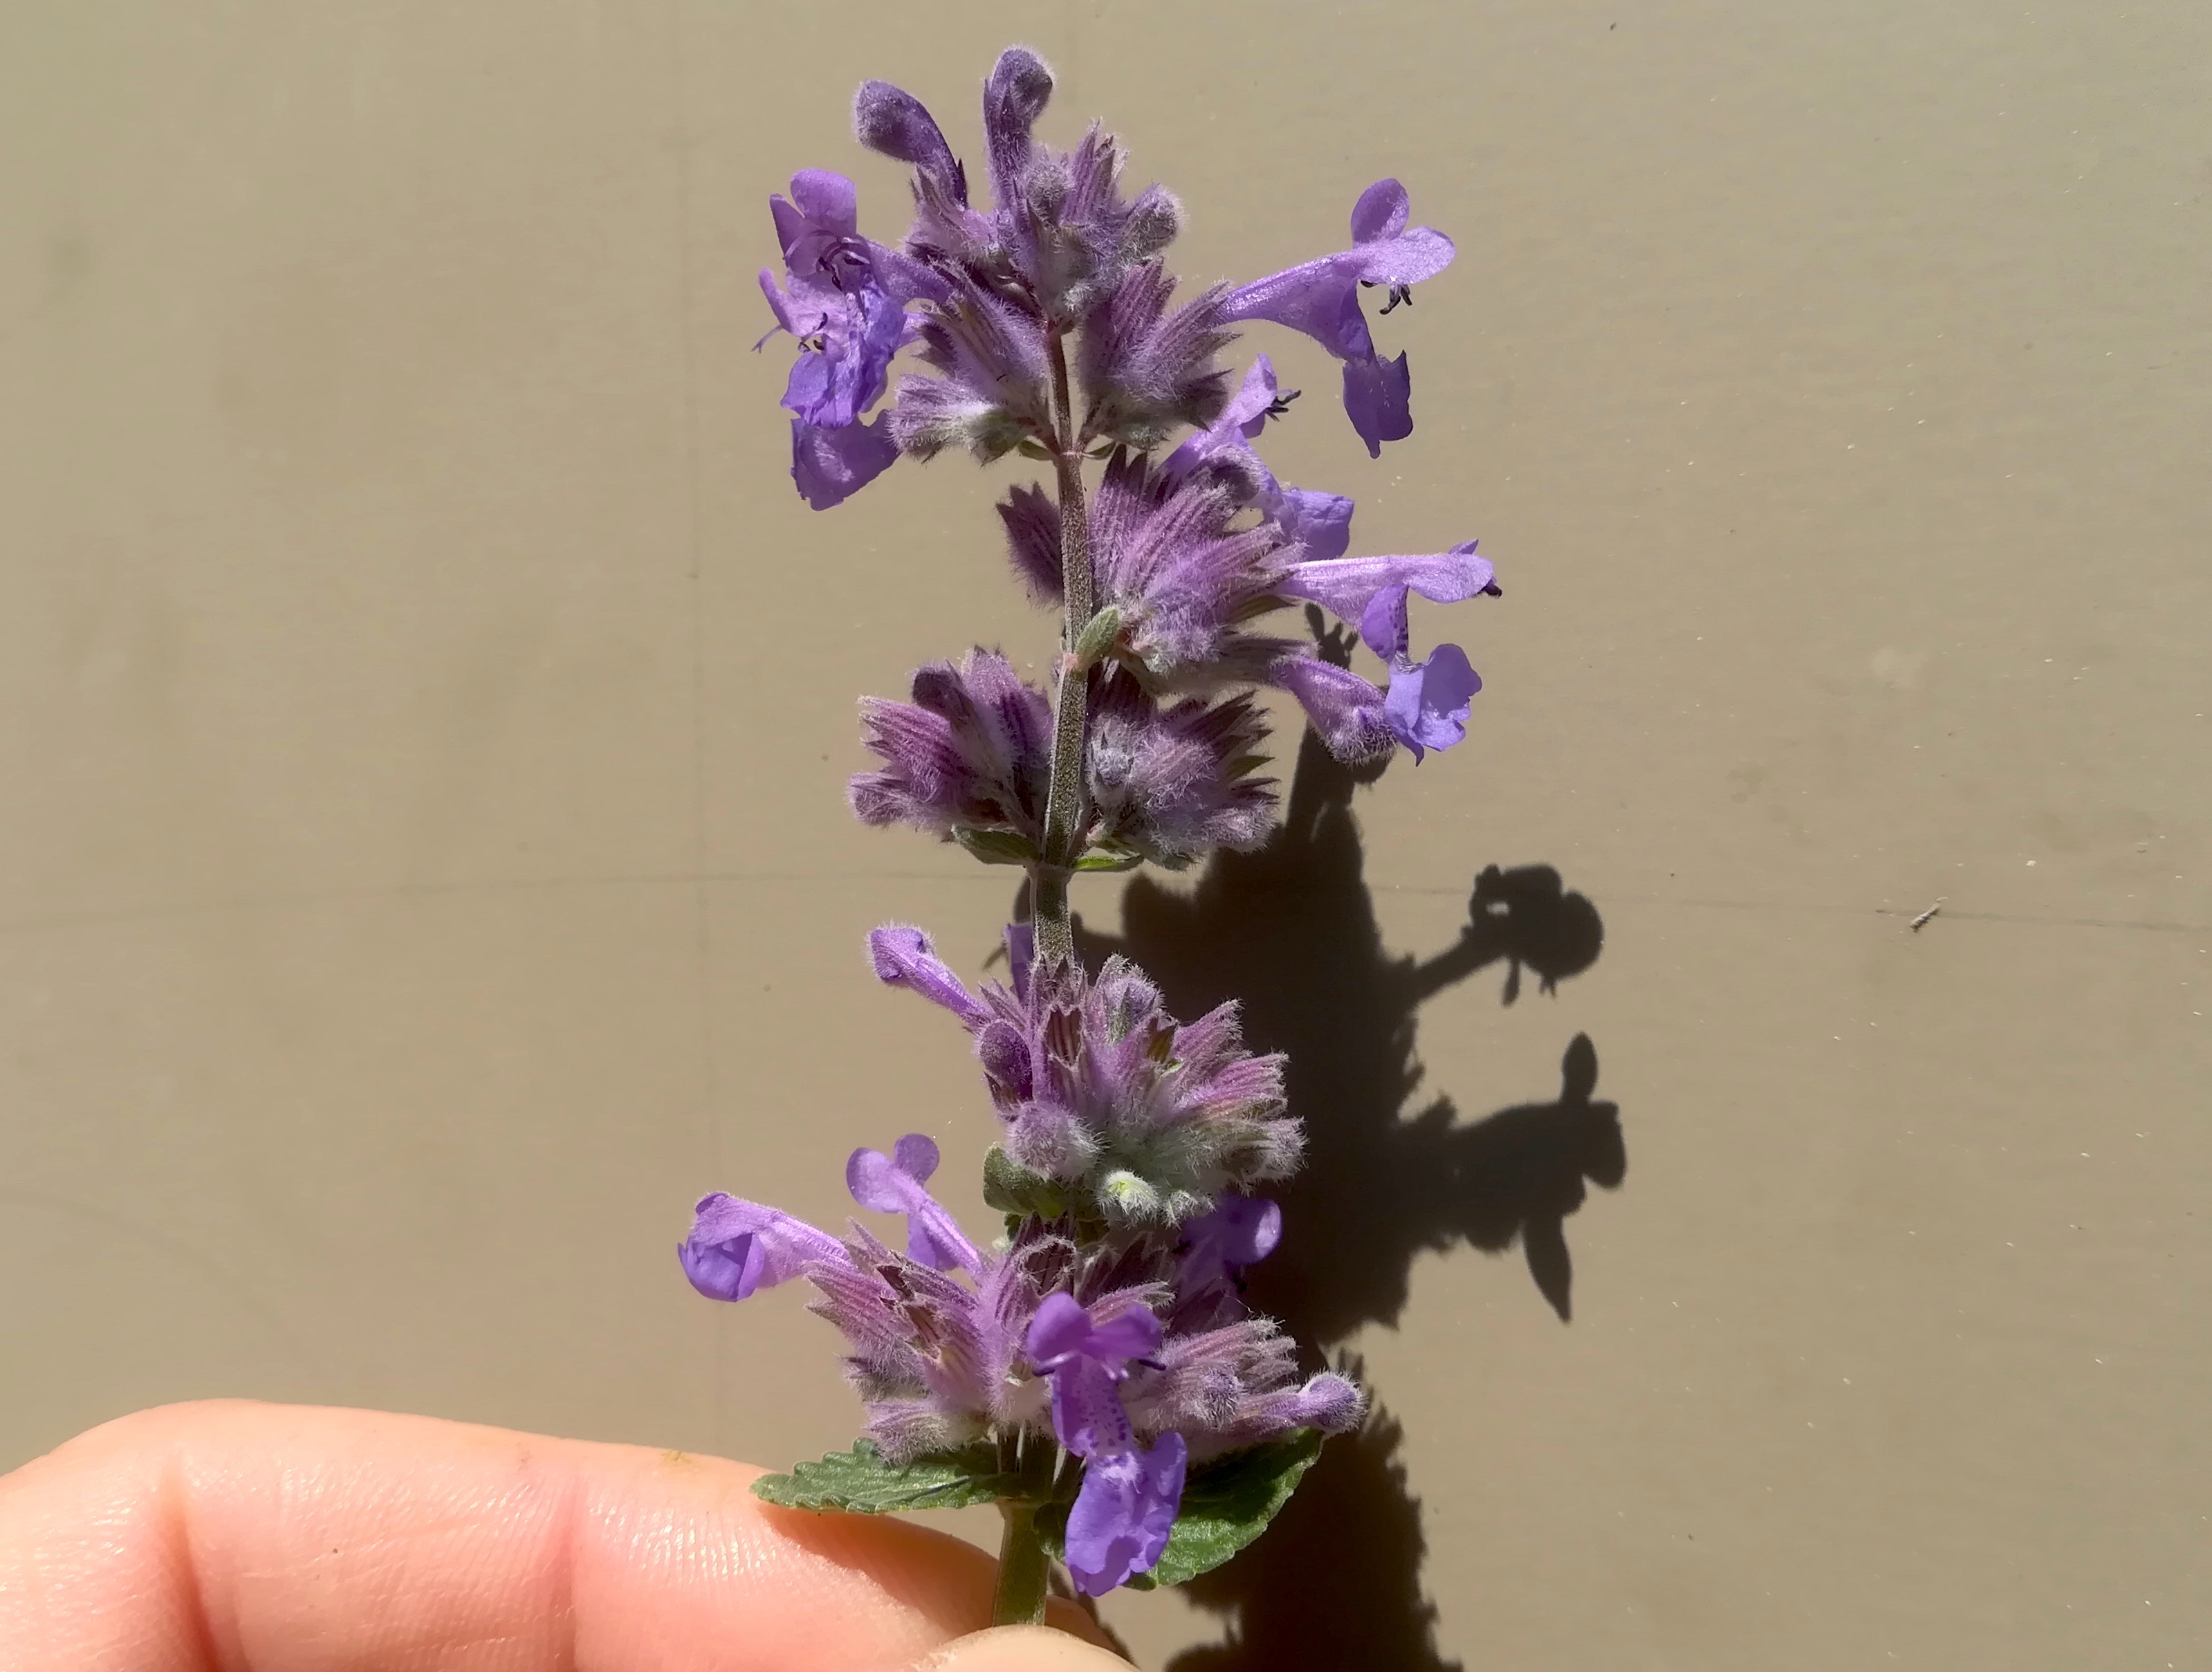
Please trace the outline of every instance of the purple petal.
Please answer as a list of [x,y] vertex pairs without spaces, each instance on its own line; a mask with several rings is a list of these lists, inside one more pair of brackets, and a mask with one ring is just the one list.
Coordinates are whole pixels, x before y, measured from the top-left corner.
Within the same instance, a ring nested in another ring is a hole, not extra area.
[[895,1163],[901,1171],[919,1183],[926,1183],[939,1165],[939,1152],[936,1143],[924,1134],[908,1134],[896,1140],[893,1152]]
[[1256,319],[1279,323],[1311,337],[1338,359],[1371,358],[1375,353],[1372,339],[1359,303],[1357,286],[1364,257],[1356,252],[1312,261],[1236,289],[1222,300],[1219,317],[1230,322]]
[[1403,352],[1394,361],[1385,361],[1372,351],[1371,346],[1363,354],[1344,356],[1343,397],[1346,411],[1372,457],[1379,457],[1382,441],[1405,439],[1412,434],[1413,426],[1410,410],[1410,372],[1407,356]]
[[852,179],[829,170],[806,169],[795,173],[790,181],[793,204],[806,219],[830,231],[848,236],[857,235],[857,190]]
[[1088,1311],[1071,1294],[1058,1292],[1047,1296],[1039,1305],[1026,1337],[1024,1351],[1041,1371],[1079,1353],[1091,1329]]
[[1223,1281],[1237,1271],[1264,1259],[1279,1243],[1281,1232],[1281,1210],[1273,1201],[1233,1195],[1224,1198],[1213,1211],[1185,1227],[1186,1247],[1182,1262],[1182,1285],[1186,1291]]
[[1351,216],[1351,231],[1355,242],[1364,244],[1398,235],[1406,227],[1410,213],[1409,196],[1402,185],[1394,178],[1385,178],[1369,186],[1356,202]]
[[1350,544],[1350,525],[1356,504],[1351,498],[1324,491],[1279,485],[1279,500],[1274,509],[1275,520],[1287,536],[1315,559],[1328,560],[1342,556]]
[[1404,286],[1425,281],[1444,271],[1455,257],[1455,246],[1450,239],[1430,228],[1412,228],[1391,237],[1361,246],[1360,279],[1377,286]]
[[1358,629],[1362,641],[1377,655],[1393,665],[1409,655],[1410,635],[1407,585],[1401,583],[1383,587],[1376,593],[1358,617]]
[[1091,1597],[1102,1595],[1156,1566],[1167,1545],[1181,1502],[1188,1455],[1183,1437],[1170,1432],[1148,1449],[1095,1457],[1087,1464],[1084,1481],[1069,1516],[1065,1547],[1065,1560],[1079,1590]]
[[1066,1449],[1080,1457],[1127,1451],[1133,1444],[1133,1431],[1121,1399],[1117,1380],[1091,1361],[1078,1357],[1051,1374],[1052,1414],[1055,1436]]
[[1439,646],[1425,663],[1395,668],[1383,709],[1390,729],[1419,761],[1426,749],[1447,749],[1463,739],[1473,696],[1480,690],[1480,680],[1459,646],[1447,644]]
[[759,1288],[775,1286],[799,1274],[808,1264],[843,1259],[843,1247],[835,1237],[775,1209],[716,1192],[702,1199],[696,1207],[694,1229],[679,1249],[680,1262],[696,1289],[712,1298],[733,1301],[747,1298]]
[[868,939],[872,964],[877,977],[887,984],[915,991],[953,1012],[972,1028],[978,1028],[990,1018],[988,1012],[958,978],[935,954],[929,936],[918,927],[890,923],[871,932]]
[[905,1213],[908,1222],[908,1256],[937,1271],[981,1270],[981,1257],[949,1212],[929,1194],[923,1182],[937,1168],[938,1147],[923,1134],[907,1134],[895,1145],[896,1158],[867,1148],[857,1149],[848,1158],[846,1175],[848,1190],[859,1205],[875,1212]]
[[793,420],[793,478],[811,508],[823,510],[842,503],[895,463],[899,451],[889,431],[887,414],[872,423],[835,429],[819,428],[797,417]]

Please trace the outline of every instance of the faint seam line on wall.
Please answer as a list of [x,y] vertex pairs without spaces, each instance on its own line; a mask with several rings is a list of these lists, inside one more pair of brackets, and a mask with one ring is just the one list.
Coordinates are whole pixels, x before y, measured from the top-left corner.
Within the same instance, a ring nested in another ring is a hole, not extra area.
[[87,927],[125,927],[140,923],[238,913],[303,910],[330,905],[577,890],[635,888],[704,888],[713,885],[750,882],[848,884],[878,880],[927,882],[1001,888],[1004,879],[981,873],[868,870],[825,872],[739,870],[586,877],[473,880],[440,884],[368,885],[33,917],[0,923],[0,939]]
[[148,1228],[143,1222],[63,1197],[17,1189],[0,1188],[0,1203],[44,1208],[96,1225],[108,1237],[140,1243],[211,1279],[218,1290],[258,1321],[289,1349],[298,1362],[323,1381],[330,1381],[321,1362],[276,1310],[254,1294],[243,1280],[215,1258],[174,1237]]
[[[690,888],[702,893],[714,885],[750,884],[850,885],[856,883],[892,881],[1000,889],[1005,879],[993,872],[966,869],[944,872],[864,868],[847,871],[743,869],[621,875],[473,880],[433,884],[368,885],[101,911],[60,914],[0,923],[0,939],[235,913],[304,910],[331,905],[598,889]],[[1917,913],[1906,908],[1871,908],[1767,901],[1740,901],[1614,894],[1609,897],[1622,904],[1686,909],[1908,919]],[[1979,912],[1945,905],[1941,921],[1978,921],[2056,927],[2083,927],[2176,933],[2212,934],[2212,925],[2189,922]],[[1427,897],[1456,897],[1467,894],[1464,885],[1377,885],[1377,892]]]
[[694,319],[695,293],[690,125],[684,73],[682,0],[672,0],[666,13],[675,138],[674,178],[678,238],[678,335],[683,378],[692,696],[696,1000],[702,1067],[702,1127],[708,1175],[719,1176],[722,1170],[718,1128],[719,1091],[713,1004],[714,948],[707,863],[708,854],[703,587],[703,545],[697,354]]
[[[708,866],[708,853],[702,513],[692,194],[691,143],[684,68],[684,0],[670,0],[666,14],[674,123],[678,274],[678,343],[683,368],[693,712],[692,750],[695,801],[694,893],[697,1025],[701,1057],[703,1151],[708,1177],[718,1181],[723,1175],[719,1124],[720,1099],[714,1005],[714,944]],[[726,1332],[714,1331],[708,1339],[711,1389],[710,1432],[719,1435],[726,1430],[729,1374]]]

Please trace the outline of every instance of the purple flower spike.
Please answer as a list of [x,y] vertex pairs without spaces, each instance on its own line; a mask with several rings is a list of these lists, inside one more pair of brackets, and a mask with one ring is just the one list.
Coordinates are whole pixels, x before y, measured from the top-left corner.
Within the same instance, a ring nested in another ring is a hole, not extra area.
[[1086,1467],[1084,1481],[1070,1512],[1065,1539],[1065,1561],[1077,1586],[1085,1596],[1099,1596],[1155,1566],[1164,1552],[1179,1509],[1188,1450],[1182,1434],[1169,1432],[1150,1447],[1095,1458]]
[[937,1271],[981,1271],[981,1257],[951,1214],[926,1189],[926,1182],[938,1168],[939,1155],[936,1144],[924,1134],[910,1134],[898,1139],[890,1157],[872,1149],[857,1149],[848,1159],[847,1170],[848,1188],[857,1204],[875,1212],[905,1214],[908,1220],[908,1257]]
[[734,1302],[746,1298],[761,1288],[775,1286],[797,1276],[814,1263],[842,1261],[846,1252],[836,1238],[782,1212],[715,1192],[697,1202],[693,1231],[678,1249],[680,1262],[693,1286],[709,1298]]
[[1380,443],[1410,435],[1409,374],[1404,357],[1387,362],[1377,355],[1358,295],[1360,285],[1389,288],[1385,312],[1411,300],[1411,286],[1443,271],[1456,254],[1451,240],[1429,228],[1408,227],[1409,201],[1403,187],[1393,179],[1370,185],[1357,202],[1350,221],[1355,247],[1266,277],[1234,290],[1224,301],[1220,315],[1224,320],[1267,319],[1304,332],[1346,364],[1345,399],[1347,414],[1373,455],[1379,455]]
[[[878,979],[890,985],[914,990],[953,1012],[973,1030],[990,1020],[990,1012],[969,991],[955,973],[936,956],[929,935],[918,927],[891,923],[871,931],[868,939],[872,965]],[[929,1166],[935,1165],[933,1146]]]

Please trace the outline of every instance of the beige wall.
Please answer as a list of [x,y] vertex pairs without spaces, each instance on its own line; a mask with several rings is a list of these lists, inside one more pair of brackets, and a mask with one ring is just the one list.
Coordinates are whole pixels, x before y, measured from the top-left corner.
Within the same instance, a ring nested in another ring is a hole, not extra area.
[[[715,1185],[835,1215],[845,1151],[917,1126],[963,1152],[986,1124],[957,1029],[866,977],[858,939],[886,915],[925,921],[973,969],[1007,904],[1001,876],[844,815],[854,696],[978,637],[1035,658],[1045,635],[1007,584],[975,472],[905,465],[839,513],[809,514],[782,477],[781,350],[755,358],[768,192],[806,164],[853,172],[878,233],[896,228],[896,173],[844,138],[845,101],[863,74],[902,80],[969,134],[973,86],[1015,26],[1062,70],[1055,132],[1097,111],[1189,205],[1185,273],[1246,276],[1334,247],[1358,188],[1394,172],[1462,254],[1389,329],[1413,353],[1419,433],[1370,465],[1331,407],[1332,368],[1302,341],[1263,342],[1312,394],[1273,452],[1286,479],[1358,494],[1364,550],[1426,550],[1480,532],[1507,595],[1466,620],[1486,688],[1468,746],[1358,794],[1364,854],[1337,813],[1194,906],[1133,899],[1127,929],[1185,996],[1237,988],[1298,1059],[1324,1166],[1297,1200],[1277,1304],[1364,1357],[1393,1426],[1339,1451],[1264,1560],[1213,1594],[1283,1665],[1427,1665],[1487,1669],[2202,1666],[2212,1473],[2203,1420],[2212,1199],[2208,1037],[2208,216],[2212,216],[2212,11],[2187,3],[1134,4],[969,5],[18,3],[0,25],[0,1463],[136,1405],[212,1393],[367,1403],[782,1461],[849,1436],[826,1333],[787,1294],[720,1311],[689,1294],[671,1256],[691,1196]],[[1575,918],[1531,902],[1461,945],[1470,883],[1489,864],[1548,864],[1603,917],[1601,957],[1504,1005],[1504,936],[1573,964]],[[1119,1598],[1112,1612],[1150,1665],[1222,1628],[1176,1599]],[[1574,1036],[1594,1044],[1601,1106],[1559,1101]]]

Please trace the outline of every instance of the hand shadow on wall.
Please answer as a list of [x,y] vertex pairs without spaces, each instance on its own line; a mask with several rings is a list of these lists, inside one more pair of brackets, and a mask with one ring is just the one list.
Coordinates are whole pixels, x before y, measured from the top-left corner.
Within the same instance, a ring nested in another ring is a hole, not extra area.
[[[1571,1314],[1571,1269],[1563,1222],[1583,1205],[1588,1181],[1612,1189],[1626,1177],[1626,1154],[1616,1106],[1592,1100],[1598,1057],[1586,1035],[1566,1047],[1560,1096],[1462,1125],[1444,1097],[1404,1118],[1423,1076],[1413,1053],[1416,1012],[1425,1000],[1498,961],[1508,965],[1502,1001],[1516,1000],[1524,968],[1547,990],[1595,963],[1603,939],[1598,912],[1547,866],[1487,867],[1475,879],[1468,923],[1455,945],[1425,963],[1387,952],[1376,921],[1350,801],[1359,775],[1335,761],[1310,733],[1303,739],[1284,824],[1258,853],[1218,854],[1191,893],[1175,893],[1140,879],[1125,895],[1121,938],[1079,933],[1086,964],[1120,951],[1158,982],[1174,1013],[1191,1017],[1228,998],[1240,999],[1249,1045],[1288,1051],[1291,1107],[1305,1121],[1308,1157],[1300,1175],[1279,1192],[1285,1231],[1279,1250],[1251,1273],[1250,1301],[1309,1346],[1336,1347],[1368,1322],[1397,1323],[1416,1255],[1465,1242],[1495,1254],[1519,1240],[1535,1285],[1564,1322]],[[1226,1639],[1179,1656],[1172,1672],[1285,1672],[1352,1668],[1441,1672],[1434,1608],[1422,1594],[1420,1509],[1399,1457],[1401,1427],[1377,1404],[1362,1432],[1334,1440],[1268,1533],[1236,1560],[1184,1588],[1193,1602],[1233,1618]]]

